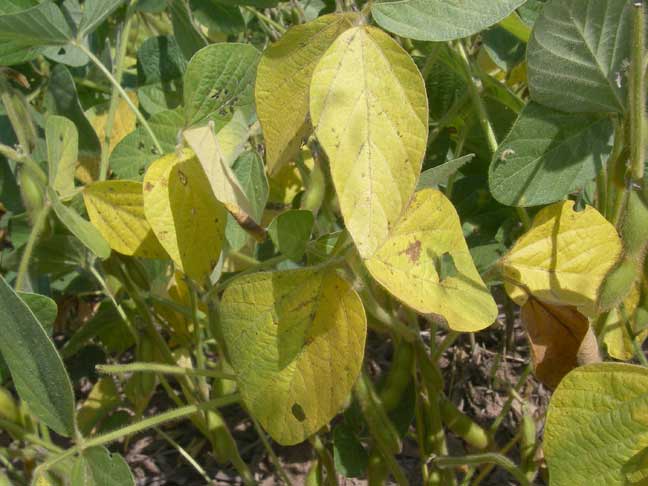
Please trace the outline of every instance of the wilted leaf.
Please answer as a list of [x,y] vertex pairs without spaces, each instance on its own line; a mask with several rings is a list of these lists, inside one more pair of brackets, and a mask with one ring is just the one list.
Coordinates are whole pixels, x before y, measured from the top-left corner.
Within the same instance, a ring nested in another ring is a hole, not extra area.
[[622,249],[621,241],[615,228],[595,209],[589,206],[579,212],[574,211],[574,201],[563,201],[545,208],[536,215],[531,229],[520,238],[500,262],[508,294],[520,305],[524,303],[528,293],[547,303],[576,306],[586,315],[593,315],[599,289],[606,275],[618,259]]
[[577,366],[600,361],[596,339],[591,330],[588,319],[580,313],[573,307],[564,307],[545,303],[531,297],[521,309],[521,320],[527,331],[530,344],[535,376],[543,383],[551,388],[555,388],[563,377]]
[[49,427],[61,435],[74,436],[75,431],[74,406],[74,396],[71,384],[61,359],[46,332],[29,308],[0,275],[0,351],[11,372],[15,387],[21,399],[29,405],[31,412]]
[[338,195],[340,208],[348,229],[362,257],[371,257],[388,237],[390,231],[407,205],[416,186],[425,150],[428,130],[428,113],[426,92],[422,77],[409,55],[388,35],[376,28],[364,26],[350,29],[340,35],[319,62],[313,74],[310,97],[310,110],[317,137],[329,157],[333,181]]
[[186,150],[178,155],[170,154],[154,162],[149,168],[144,179],[144,209],[146,217],[160,243],[180,270],[196,281],[201,282],[207,277],[219,259],[223,239],[226,220],[226,209],[214,196],[208,180],[197,158],[192,152]]
[[416,193],[410,205],[394,226],[389,237],[365,263],[372,276],[401,301],[419,312],[439,314],[446,319],[450,328],[457,331],[477,331],[490,325],[497,318],[497,306],[476,269],[464,238],[458,216],[450,201],[440,191],[428,189]]
[[312,130],[309,118],[309,95],[311,79],[317,63],[338,36],[351,27],[358,18],[358,14],[326,15],[307,23],[293,27],[277,42],[265,50],[258,67],[255,91],[256,104],[259,120],[263,129],[266,152],[266,160],[270,173],[274,174],[285,162],[290,161],[297,155],[304,138],[308,136]]
[[87,187],[84,191],[83,196],[90,220],[106,240],[113,250],[125,255],[152,258],[166,258],[166,253],[160,245],[145,216],[142,188],[142,183],[131,181],[124,181],[112,180],[97,182]]
[[563,486],[582,484],[585,479],[590,486],[623,486],[644,484],[648,473],[646,450],[648,446],[648,371],[643,367],[612,363],[600,363],[577,368],[564,378],[552,396],[549,407],[544,437],[544,449],[552,485]]
[[505,18],[516,8],[523,4],[525,0],[403,0],[398,1],[388,0],[376,1],[372,6],[372,14],[378,24],[385,29],[401,36],[424,41],[445,41],[470,36],[492,25]]
[[366,319],[361,301],[350,285],[331,270],[302,269],[291,271],[258,273],[235,280],[225,291],[220,308],[222,329],[232,365],[236,372],[241,395],[248,409],[277,442],[286,445],[299,443],[317,431],[337,414],[344,404],[359,373],[363,357],[366,332]]

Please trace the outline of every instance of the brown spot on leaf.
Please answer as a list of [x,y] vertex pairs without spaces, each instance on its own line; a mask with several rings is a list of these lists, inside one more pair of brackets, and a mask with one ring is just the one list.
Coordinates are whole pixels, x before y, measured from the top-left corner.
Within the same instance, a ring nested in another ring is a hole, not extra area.
[[151,182],[147,182],[144,187],[145,191],[150,192],[153,188],[154,187],[152,183],[151,185]]
[[400,253],[405,253],[412,263],[417,263],[420,258],[421,250],[422,246],[420,240],[415,240],[414,242],[410,243],[406,250]]

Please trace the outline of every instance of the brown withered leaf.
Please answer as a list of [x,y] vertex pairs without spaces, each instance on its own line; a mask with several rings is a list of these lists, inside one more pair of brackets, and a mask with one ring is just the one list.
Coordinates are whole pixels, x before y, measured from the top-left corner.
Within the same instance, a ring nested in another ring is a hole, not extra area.
[[596,340],[587,318],[571,306],[560,306],[543,302],[531,296],[521,310],[521,318],[527,332],[531,348],[532,360],[536,377],[549,388],[555,388],[563,377],[578,365],[601,361]]

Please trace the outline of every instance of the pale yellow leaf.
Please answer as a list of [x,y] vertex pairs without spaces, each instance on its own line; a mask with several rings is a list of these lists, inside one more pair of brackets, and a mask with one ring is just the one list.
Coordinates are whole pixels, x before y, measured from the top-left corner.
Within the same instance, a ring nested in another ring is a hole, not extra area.
[[616,230],[595,208],[588,206],[580,212],[574,211],[574,202],[568,200],[551,205],[540,211],[534,219],[532,228],[518,240],[508,254],[501,259],[500,263],[507,290],[512,299],[521,305],[525,302],[528,293],[545,302],[560,305],[570,305],[578,307],[580,311],[589,316],[595,314],[594,307],[600,286],[606,275],[619,258],[623,246]]
[[161,246],[145,217],[142,189],[142,183],[131,181],[114,181],[95,182],[86,188],[83,193],[84,201],[92,224],[96,227],[112,249],[125,255],[152,258],[166,258],[167,254]]
[[361,300],[352,287],[332,270],[309,269],[274,272],[261,272],[235,280],[225,291],[221,304],[221,327],[243,401],[250,412],[279,444],[288,445],[300,443],[328,423],[343,407],[358,376],[363,359],[366,333],[366,318]]
[[158,239],[176,265],[178,269],[196,281],[201,282],[206,279],[218,261],[224,236],[226,217],[226,209],[214,196],[206,176],[196,156],[189,149],[177,154],[170,154],[154,162],[149,168],[144,178],[144,207],[146,218]]
[[266,159],[269,170],[272,176],[287,162],[292,161],[297,154],[304,138],[312,131],[309,119],[309,97],[310,81],[317,63],[336,38],[343,32],[351,27],[359,18],[359,14],[333,14],[323,16],[310,22],[291,28],[283,37],[264,52],[258,67],[255,90],[255,95],[258,117],[263,130],[266,150]]
[[[632,359],[635,355],[632,338],[628,332],[628,327],[634,331],[634,314],[639,304],[640,298],[640,291],[638,286],[634,285],[630,293],[623,301],[623,308],[617,307],[609,312],[602,331],[601,336],[603,341],[607,347],[608,354],[615,359],[626,361]],[[643,330],[636,338],[640,344],[648,337],[648,330]]]
[[[401,301],[419,312],[427,314],[432,313],[443,316],[451,329],[458,331],[477,331],[493,323],[497,316],[497,307],[489,291],[477,271],[464,238],[458,216],[450,201],[439,190],[427,189],[417,193],[403,216],[395,225],[390,236],[371,258],[365,260],[366,267],[374,278]],[[450,266],[448,275],[443,275],[444,258]]]
[[361,256],[368,259],[382,246],[408,204],[416,186],[426,148],[428,129],[428,104],[424,81],[412,59],[394,40],[381,30],[366,26],[352,28],[341,34],[318,63],[311,82],[310,107],[312,120],[318,140],[328,155],[332,177],[338,196],[341,213]]

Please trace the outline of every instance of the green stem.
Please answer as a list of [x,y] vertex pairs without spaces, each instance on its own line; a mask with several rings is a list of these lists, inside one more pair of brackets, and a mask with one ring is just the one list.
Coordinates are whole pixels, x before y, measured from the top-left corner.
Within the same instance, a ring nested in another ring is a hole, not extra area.
[[135,372],[156,373],[172,375],[193,376],[207,377],[235,381],[236,376],[216,370],[200,368],[187,368],[176,366],[157,363],[139,362],[134,363],[119,365],[97,365],[96,368],[98,372],[106,374],[123,374]]
[[631,58],[631,68],[629,98],[630,122],[630,133],[632,178],[635,183],[642,183],[644,178],[645,156],[645,116],[646,90],[643,63],[645,52],[645,8],[643,2],[633,1],[633,32]]
[[334,460],[329,451],[325,446],[317,434],[310,438],[310,441],[318,456],[320,463],[323,465],[326,472],[326,482],[327,486],[338,486],[337,477],[336,477]]
[[180,454],[201,476],[205,482],[205,484],[210,484],[211,480],[206,472],[194,458],[179,444],[171,437],[159,428],[155,427],[155,431],[173,447],[177,450]]
[[238,394],[234,394],[218,398],[205,402],[189,405],[156,415],[142,420],[135,423],[87,440],[82,443],[68,449],[43,464],[38,468],[42,471],[47,470],[55,464],[66,458],[90,448],[104,445],[125,437],[138,433],[144,430],[158,426],[167,422],[173,421],[191,416],[200,411],[207,410],[213,408],[224,407],[239,402],[240,398]]
[[281,478],[284,483],[288,486],[292,484],[278,457],[274,451],[265,433],[262,429],[258,422],[250,415],[252,421],[256,431],[274,466],[278,474]]
[[0,428],[9,432],[22,440],[41,446],[51,452],[57,453],[61,453],[62,449],[55,445],[42,439],[37,435],[26,431],[18,425],[10,421],[0,418]]
[[[196,363],[199,369],[206,369],[202,330],[198,316],[198,298],[196,289],[193,282],[187,278],[186,280],[186,284],[189,290],[192,313],[192,321],[194,334]],[[197,380],[198,384],[198,387],[203,399],[209,398],[209,391],[206,380],[202,377]]]
[[35,245],[44,229],[51,207],[49,203],[46,203],[38,213],[36,217],[20,261],[15,286],[16,291],[26,290],[24,286],[29,272],[29,266]]
[[94,55],[91,50],[82,43],[76,42],[72,45],[74,45],[84,52],[106,77],[128,105],[135,115],[141,125],[146,131],[152,140],[158,154],[159,155],[163,155],[163,150],[157,137],[149,125],[147,120],[112,74],[104,65],[99,58]]
[[134,7],[137,0],[131,0],[126,12],[126,18],[119,40],[119,49],[115,61],[114,77],[115,83],[113,87],[109,109],[104,132],[104,139],[102,144],[99,176],[99,180],[106,180],[109,166],[110,142],[119,100],[118,94],[117,85],[121,86],[121,82],[124,68],[124,61],[126,56],[128,45],[128,41],[134,16]]
[[246,6],[243,8],[248,11],[254,15],[262,22],[272,27],[277,30],[280,34],[284,34],[287,30],[284,26],[280,24],[273,19],[252,7]]
[[434,458],[431,463],[440,468],[451,468],[459,466],[477,466],[483,464],[494,464],[505,469],[518,481],[521,486],[529,486],[529,483],[524,473],[508,458],[498,453],[484,453],[455,457],[447,456]]

